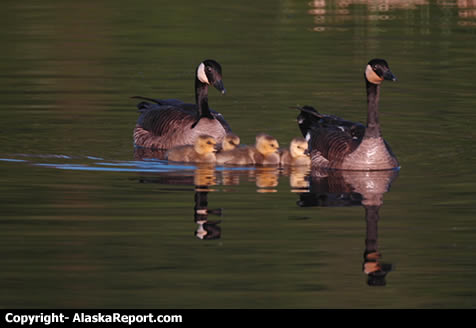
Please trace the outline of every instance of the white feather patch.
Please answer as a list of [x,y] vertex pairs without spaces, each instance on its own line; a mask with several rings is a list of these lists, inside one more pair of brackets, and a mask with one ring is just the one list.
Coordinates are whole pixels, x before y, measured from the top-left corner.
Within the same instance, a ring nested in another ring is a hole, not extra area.
[[311,135],[310,132],[307,132],[306,137],[305,136],[306,141],[309,141],[311,139]]
[[199,65],[199,66],[197,70],[197,78],[203,83],[209,84],[209,82],[205,72],[205,66],[203,62]]
[[368,81],[374,84],[380,84],[383,80],[383,78],[379,77],[374,71],[370,65],[367,65],[365,73],[366,77]]

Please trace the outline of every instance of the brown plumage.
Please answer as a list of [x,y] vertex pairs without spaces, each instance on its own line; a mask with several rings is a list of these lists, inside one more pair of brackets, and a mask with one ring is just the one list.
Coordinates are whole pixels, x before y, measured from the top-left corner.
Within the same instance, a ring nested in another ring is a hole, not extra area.
[[313,167],[349,170],[382,170],[398,168],[399,164],[386,142],[382,137],[378,117],[378,107],[380,88],[380,84],[385,80],[395,81],[396,79],[385,60],[379,59],[373,59],[368,64],[364,75],[366,84],[368,105],[367,126],[362,124],[348,121],[335,116],[320,114],[313,108],[309,106],[298,108],[301,112],[298,117],[298,124],[303,135],[308,140]]
[[207,163],[215,163],[216,161],[215,153],[216,147],[216,141],[214,137],[207,135],[200,135],[195,141],[193,145],[183,145],[174,147],[169,150],[166,155],[167,159],[171,161],[180,162]]
[[207,134],[213,136],[220,145],[225,135],[232,130],[221,114],[213,110],[208,107],[208,86],[212,85],[224,94],[225,92],[222,80],[221,67],[215,60],[204,60],[198,67],[196,71],[195,84],[195,94],[196,104],[190,104],[174,99],[168,99],[164,100],[141,97],[132,97],[145,100],[137,105],[140,113],[133,135],[134,142],[135,146],[156,149],[168,149],[180,145],[193,144],[198,137],[203,134]]

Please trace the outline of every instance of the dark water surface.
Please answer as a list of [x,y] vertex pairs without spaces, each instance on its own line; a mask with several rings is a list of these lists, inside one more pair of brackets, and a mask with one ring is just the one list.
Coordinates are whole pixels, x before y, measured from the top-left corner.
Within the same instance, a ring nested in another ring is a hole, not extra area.
[[[0,62],[0,169],[2,173],[0,231],[0,307],[219,308],[476,308],[476,187],[474,138],[476,63],[476,3],[472,1],[395,0],[391,1],[282,1],[208,1],[199,7],[195,1],[40,1],[6,1],[2,7],[0,37],[3,58]],[[214,168],[191,165],[175,165],[133,150],[132,132],[137,116],[133,95],[193,100],[193,70],[202,59],[214,58],[222,64],[227,95],[210,90],[210,106],[222,112],[244,143],[252,143],[255,135],[264,131],[276,137],[284,147],[298,134],[295,105],[313,104],[320,111],[363,122],[367,116],[363,74],[364,65],[373,57],[385,58],[399,80],[382,86],[381,115],[383,134],[402,164],[400,172],[346,174],[280,170],[272,168]]]

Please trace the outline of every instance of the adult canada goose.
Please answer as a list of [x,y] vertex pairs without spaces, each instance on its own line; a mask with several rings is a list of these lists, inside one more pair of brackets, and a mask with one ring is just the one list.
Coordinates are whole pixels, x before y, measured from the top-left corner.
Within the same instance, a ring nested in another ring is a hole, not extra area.
[[217,160],[217,164],[244,165],[258,165],[279,164],[279,153],[278,155],[279,143],[274,137],[264,134],[260,134],[256,136],[256,144],[253,146],[246,146],[238,147],[234,149],[226,151],[220,151],[216,154]]
[[396,77],[392,73],[386,61],[382,59],[373,59],[367,64],[364,75],[366,85],[368,109],[366,127],[362,124],[348,121],[335,116],[320,114],[314,108],[307,106],[298,108],[301,112],[298,116],[298,124],[303,135],[308,140],[313,167],[327,168],[347,170],[380,170],[395,169],[399,167],[399,163],[388,145],[382,137],[379,120],[379,106],[380,84],[385,80],[396,81]]
[[224,95],[225,89],[222,80],[222,72],[220,64],[213,60],[208,59],[200,63],[196,69],[195,86],[195,96],[196,104],[185,103],[176,99],[152,99],[138,96],[134,97],[153,102],[151,103],[143,101],[137,105],[140,113],[133,135],[134,144],[139,147],[158,149],[168,149],[180,145],[194,144],[197,137],[203,134],[212,135],[221,146],[224,136],[232,130],[221,114],[209,108],[208,103],[208,86],[212,85]]
[[216,161],[215,150],[216,152],[216,141],[214,137],[207,135],[200,135],[195,141],[193,145],[183,145],[174,147],[168,150],[167,155],[167,159],[171,161],[182,162],[205,163],[215,163]]
[[285,166],[285,165],[296,166],[308,166],[312,163],[308,151],[308,144],[307,140],[301,137],[293,138],[290,144],[289,149],[285,149],[281,150],[280,155],[280,165]]

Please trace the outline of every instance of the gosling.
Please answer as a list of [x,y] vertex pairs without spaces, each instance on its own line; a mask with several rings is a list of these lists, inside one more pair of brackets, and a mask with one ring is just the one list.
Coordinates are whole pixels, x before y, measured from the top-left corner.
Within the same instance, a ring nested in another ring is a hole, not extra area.
[[224,139],[223,139],[221,152],[235,149],[239,146],[240,142],[240,138],[236,135],[232,133],[230,133],[226,135]]
[[252,151],[255,165],[279,165],[280,161],[279,150],[279,144],[276,138],[263,133],[256,136],[256,144]]
[[310,156],[308,150],[308,143],[303,137],[297,137],[292,140],[290,144],[289,149],[285,149],[281,150],[280,155],[280,166],[310,166],[311,162]]
[[226,151],[221,151],[216,154],[217,164],[242,165],[256,165],[279,164],[279,155],[277,151],[279,148],[279,142],[274,138],[264,134],[259,134],[256,138],[256,142],[255,146],[242,146]]
[[200,135],[196,140],[194,145],[184,145],[175,147],[169,150],[166,155],[168,160],[178,162],[208,163],[216,163],[216,157],[215,153],[216,149],[216,142],[215,138],[209,135]]

